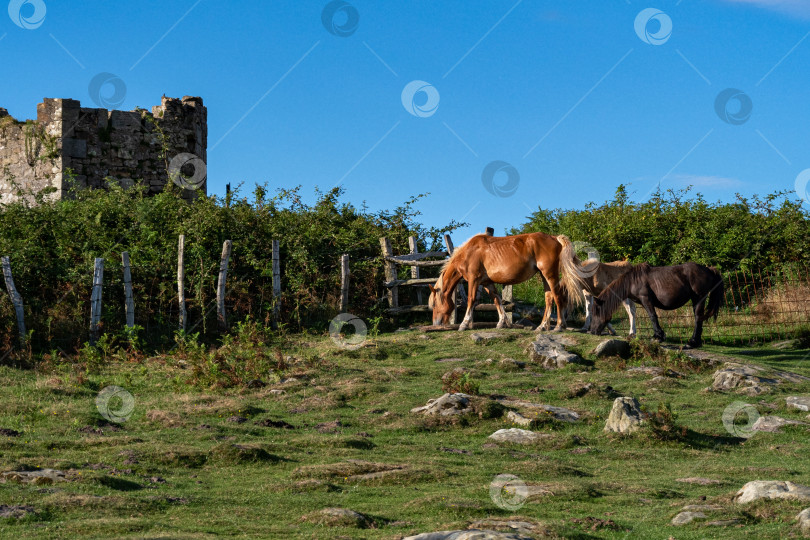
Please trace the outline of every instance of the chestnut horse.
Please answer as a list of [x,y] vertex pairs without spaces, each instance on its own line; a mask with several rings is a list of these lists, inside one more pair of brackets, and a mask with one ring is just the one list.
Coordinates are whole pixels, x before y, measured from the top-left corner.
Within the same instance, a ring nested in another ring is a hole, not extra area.
[[716,319],[724,297],[723,279],[715,268],[711,268],[692,262],[679,265],[656,267],[643,263],[635,266],[613,282],[594,300],[594,307],[590,333],[599,335],[621,302],[626,299],[630,299],[641,304],[647,312],[654,329],[653,339],[664,342],[665,334],[659,324],[655,309],[672,310],[679,308],[691,300],[695,318],[695,324],[692,337],[687,342],[690,347],[696,348],[702,346],[702,330],[703,322],[712,317]]
[[[483,287],[492,297],[499,315],[498,328],[504,327],[506,315],[494,284],[512,285],[524,282],[539,272],[546,290],[551,292],[552,299],[564,310],[568,297],[581,302],[579,292],[584,286],[582,280],[576,274],[573,261],[575,255],[573,246],[566,236],[553,236],[538,232],[502,237],[494,237],[483,234],[474,236],[456,250],[444,265],[435,286],[430,286],[429,305],[433,311],[433,325],[448,324],[450,315],[455,308],[452,293],[463,278],[468,282],[467,312],[458,330],[465,330],[472,325],[473,311],[477,301],[479,286]],[[540,329],[548,329],[551,310],[549,305],[545,311]],[[559,316],[555,332],[565,328],[564,318]]]

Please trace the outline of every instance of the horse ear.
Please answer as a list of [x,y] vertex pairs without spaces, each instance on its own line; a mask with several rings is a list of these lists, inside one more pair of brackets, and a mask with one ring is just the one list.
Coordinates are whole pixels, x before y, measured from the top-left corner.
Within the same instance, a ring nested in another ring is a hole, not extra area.
[[428,284],[428,287],[431,292],[432,293],[436,293],[436,290],[433,286],[433,285]]

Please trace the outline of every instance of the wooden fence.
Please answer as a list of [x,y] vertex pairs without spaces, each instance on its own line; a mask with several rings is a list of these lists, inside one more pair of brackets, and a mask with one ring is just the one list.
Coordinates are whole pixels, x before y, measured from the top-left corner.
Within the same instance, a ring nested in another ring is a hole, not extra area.
[[[94,263],[90,304],[90,316],[89,335],[91,344],[95,344],[100,337],[103,296],[104,270],[105,258],[95,258]],[[231,240],[226,240],[223,245],[216,291],[216,302],[218,330],[224,333],[227,329],[227,323],[225,302],[227,273],[233,245]],[[0,258],[6,288],[15,311],[21,346],[25,344],[26,335],[23,298],[16,288],[8,255]],[[178,325],[180,330],[186,330],[188,321],[185,298],[184,235],[179,235],[178,242],[177,290],[179,320]],[[133,296],[130,257],[127,251],[121,253],[123,273],[125,325],[130,328],[134,327],[136,305]],[[272,240],[273,315],[272,320],[273,329],[278,327],[279,303],[281,295],[279,249],[279,240]]]
[[[394,255],[389,238],[381,238],[380,242],[385,268],[385,280],[384,285],[389,306],[387,312],[393,316],[411,313],[432,313],[426,302],[428,294],[423,288],[436,283],[438,276],[424,278],[420,276],[421,269],[441,267],[453,253],[454,245],[449,235],[445,234],[444,240],[447,251],[417,252],[418,241],[414,236],[409,237],[410,254]],[[466,311],[467,296],[464,284],[459,284],[454,293],[454,302],[457,307],[451,314],[450,324],[456,324]],[[512,285],[505,285],[501,294],[508,324],[512,324],[514,307]],[[411,299],[413,303],[406,305],[400,304],[400,287],[417,287]],[[475,311],[498,311],[494,303],[480,303],[475,307]],[[399,279],[399,266],[410,266],[410,278]],[[494,235],[494,230],[488,227],[485,232],[490,236]],[[478,299],[483,298],[483,288],[478,289]]]

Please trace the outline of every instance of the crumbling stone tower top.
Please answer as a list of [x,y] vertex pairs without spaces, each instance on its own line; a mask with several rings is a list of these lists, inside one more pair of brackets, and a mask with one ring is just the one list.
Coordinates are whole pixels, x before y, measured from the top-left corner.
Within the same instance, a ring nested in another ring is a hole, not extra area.
[[10,202],[49,187],[54,189],[50,197],[65,198],[71,188],[102,188],[112,181],[127,187],[137,184],[149,185],[149,192],[160,192],[170,180],[170,170],[194,157],[195,167],[190,171],[183,169],[183,175],[194,176],[195,183],[180,182],[183,196],[190,199],[207,191],[204,167],[207,157],[207,111],[200,97],[168,98],[164,96],[159,106],[152,107],[151,113],[141,109],[122,111],[82,107],[78,100],[45,98],[37,107],[37,120],[17,121],[0,107],[0,202]]

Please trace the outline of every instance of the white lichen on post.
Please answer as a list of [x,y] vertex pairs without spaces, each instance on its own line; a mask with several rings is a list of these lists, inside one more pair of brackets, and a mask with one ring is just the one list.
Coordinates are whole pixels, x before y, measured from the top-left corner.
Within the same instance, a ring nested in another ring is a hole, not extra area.
[[130,261],[128,252],[124,251],[122,254],[123,274],[125,298],[125,306],[126,326],[130,328],[134,327],[134,311],[135,307],[134,303],[132,285],[130,266]]
[[187,316],[184,289],[184,235],[179,235],[178,248],[178,264],[177,273],[178,295],[179,317],[179,327],[181,331],[185,331],[187,326]]
[[93,286],[91,296],[91,309],[90,336],[91,344],[95,344],[99,336],[99,324],[101,316],[102,300],[102,287],[104,263],[104,258],[96,258],[94,267]]
[[272,277],[273,299],[273,307],[272,328],[276,329],[278,326],[278,321],[280,306],[281,289],[280,278],[280,259],[279,240],[272,240]]
[[20,338],[24,344],[26,337],[24,318],[24,310],[23,301],[21,296],[16,289],[13,279],[10,264],[10,260],[8,256],[4,256],[2,259],[2,265],[4,278],[7,290],[15,310]]
[[344,253],[341,257],[341,294],[340,307],[339,311],[342,313],[346,312],[348,308],[349,296],[349,280],[350,276],[349,267],[349,255]]
[[218,327],[220,331],[225,331],[227,328],[224,299],[228,265],[232,247],[232,240],[226,240],[223,245],[218,281],[217,292],[217,313]]
[[[418,252],[417,239],[415,236],[410,236],[408,240],[409,242],[410,253],[415,254]],[[418,266],[414,265],[415,266],[411,266],[411,279],[420,279],[420,270]],[[416,295],[417,303],[421,305],[423,301],[422,289],[417,287],[416,291]]]

